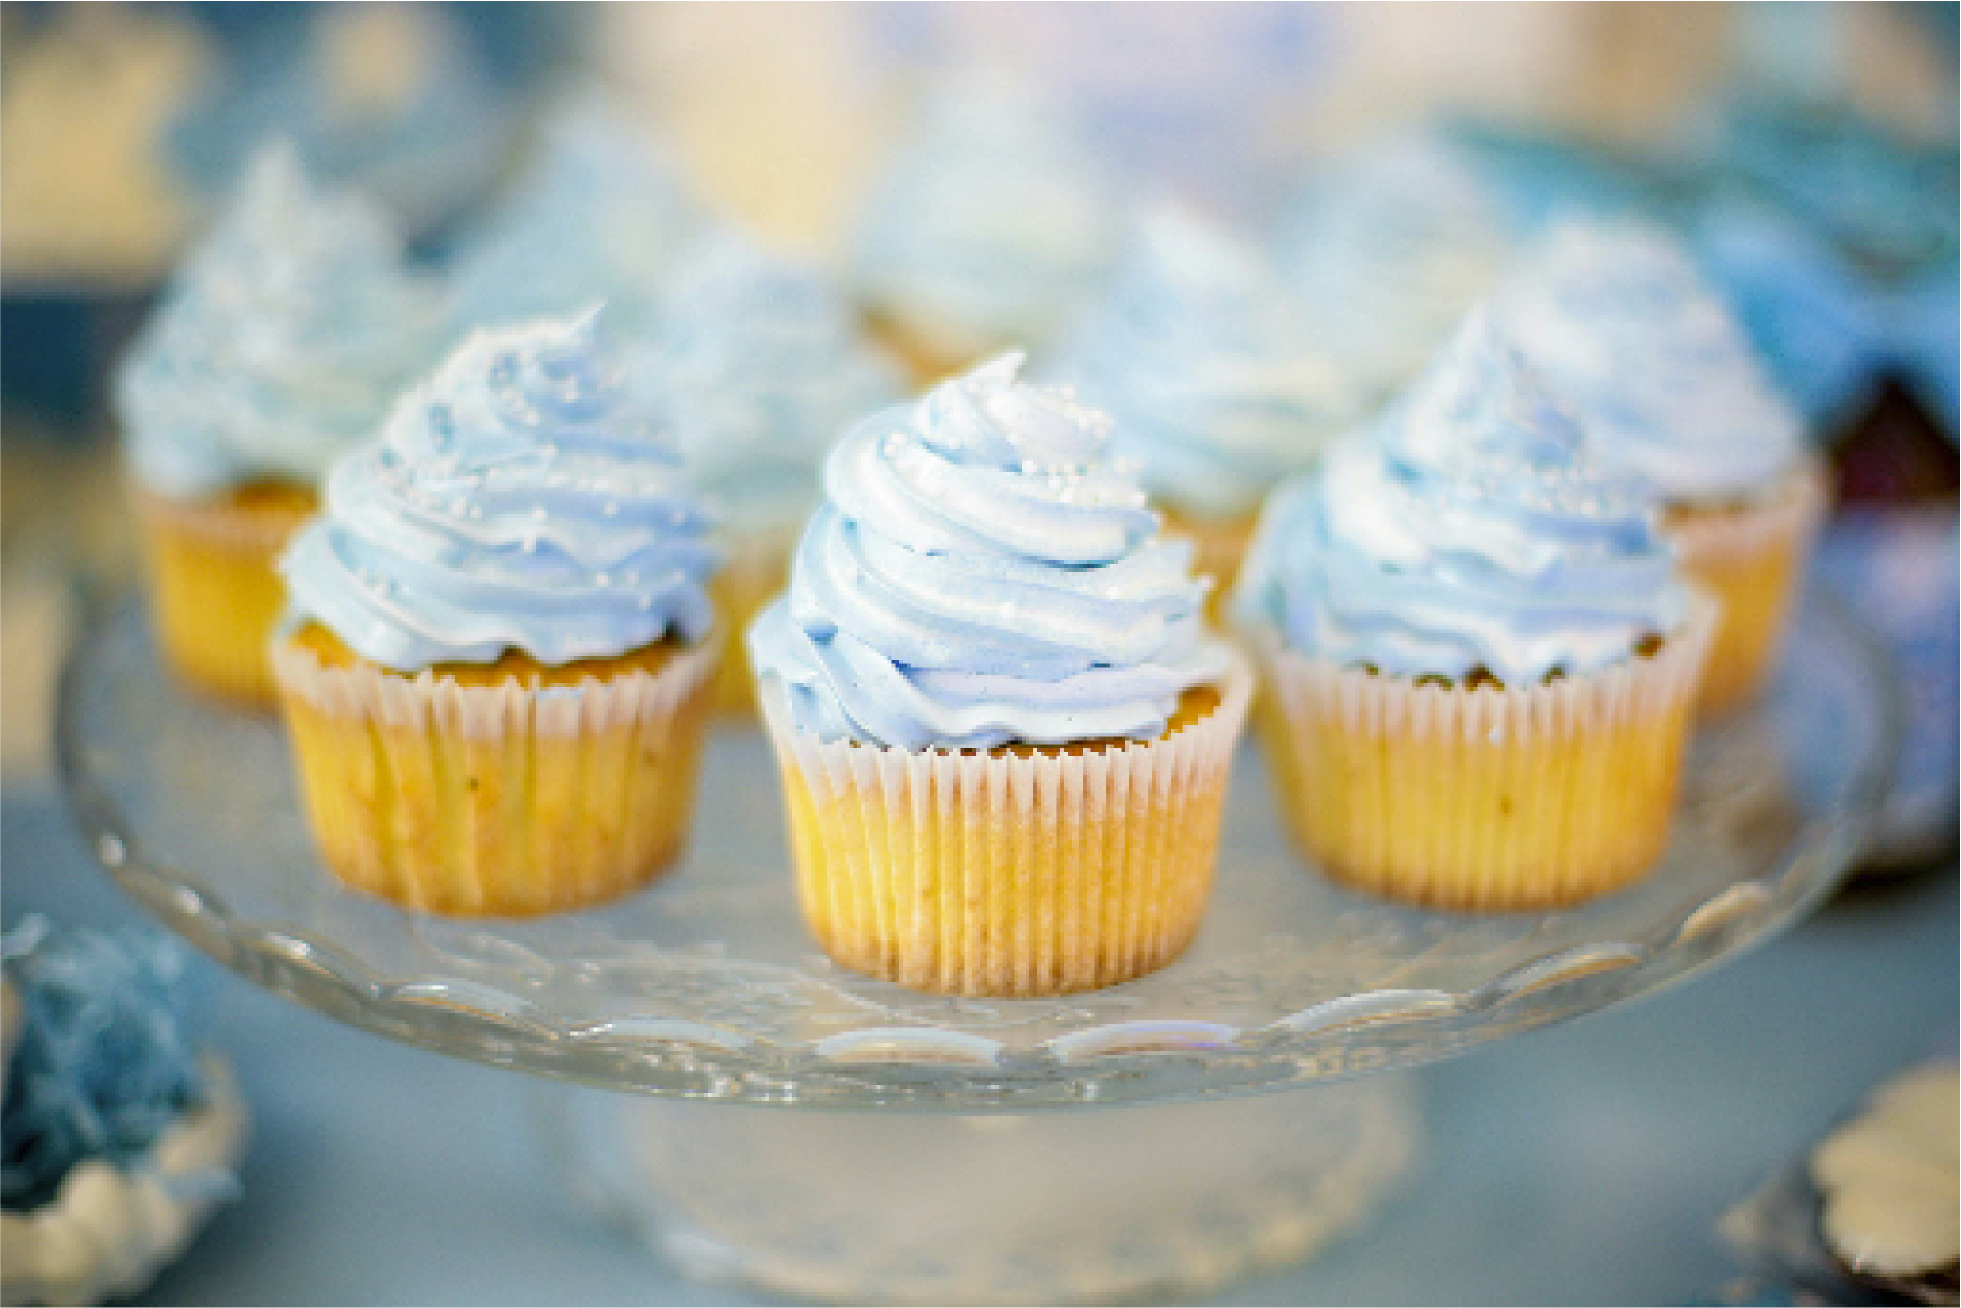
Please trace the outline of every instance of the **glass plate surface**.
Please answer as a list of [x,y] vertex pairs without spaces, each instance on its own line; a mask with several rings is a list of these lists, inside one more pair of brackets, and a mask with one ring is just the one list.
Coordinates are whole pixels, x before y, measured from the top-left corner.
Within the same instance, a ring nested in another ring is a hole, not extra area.
[[985,1112],[1193,1098],[1299,1085],[1434,1059],[1651,991],[1789,924],[1822,899],[1857,853],[1884,788],[1898,733],[1896,698],[1884,656],[1841,606],[1816,593],[1802,607],[1776,687],[1759,709],[1698,735],[1670,848],[1656,871],[1626,892],[1558,913],[1464,914],[1395,906],[1339,889],[1290,852],[1258,749],[1243,742],[1228,798],[1217,882],[1206,922],[1192,949],[1161,973],[1111,989],[1051,1000],[950,1000],[867,979],[828,963],[803,930],[795,903],[774,766],[755,727],[718,727],[708,748],[691,853],[647,891],[608,908],[528,921],[447,919],[399,909],[340,887],[316,862],[299,808],[282,729],[184,692],[161,670],[143,610],[129,607],[93,629],[64,670],[57,734],[64,784],[99,858],[130,894],[218,961],[276,992],[361,1027],[452,1055],[618,1090],[738,1101],[853,1106],[896,1104]]

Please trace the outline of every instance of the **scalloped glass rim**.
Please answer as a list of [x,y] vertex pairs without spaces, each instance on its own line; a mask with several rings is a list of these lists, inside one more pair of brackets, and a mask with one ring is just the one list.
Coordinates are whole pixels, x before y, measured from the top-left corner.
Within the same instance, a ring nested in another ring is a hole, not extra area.
[[378,1034],[460,1057],[622,1091],[748,1102],[987,1111],[1183,1099],[1273,1089],[1421,1063],[1617,1002],[1679,979],[1794,922],[1826,895],[1857,853],[1888,780],[1901,713],[1887,658],[1843,606],[1814,591],[1800,611],[1784,669],[1763,707],[1698,737],[1675,839],[1659,871],[1630,891],[1558,914],[1443,914],[1366,900],[1330,884],[1288,854],[1256,750],[1243,745],[1229,799],[1219,887],[1199,942],[1167,970],[1121,987],[1054,1000],[978,1001],[930,997],[852,975],[816,955],[798,926],[768,749],[754,729],[722,730],[710,746],[694,850],[674,873],[619,906],[531,922],[462,921],[406,912],[339,888],[313,860],[275,724],[197,700],[160,670],[140,606],[125,607],[87,632],[63,669],[56,747],[64,788],[99,859],[131,896],[219,962],[275,992]]

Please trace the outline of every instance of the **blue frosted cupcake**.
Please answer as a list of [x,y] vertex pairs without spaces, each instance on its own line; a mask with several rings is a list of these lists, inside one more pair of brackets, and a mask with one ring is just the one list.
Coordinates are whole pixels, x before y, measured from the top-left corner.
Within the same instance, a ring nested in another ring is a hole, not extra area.
[[1724,615],[1703,680],[1703,707],[1716,713],[1748,702],[1773,668],[1798,582],[1829,497],[1821,462],[1805,445],[1799,416],[1769,377],[1734,315],[1702,278],[1688,253],[1660,229],[1630,224],[1568,226],[1554,233],[1526,263],[1503,297],[1503,312],[1522,351],[1581,413],[1595,456],[1604,464],[1646,478],[1660,496],[1686,571],[1720,598]]
[[652,321],[663,281],[702,220],[675,167],[608,102],[592,94],[562,102],[545,120],[528,170],[485,223],[461,240],[449,263],[459,330],[506,324],[545,315],[566,315],[603,300],[615,332],[643,332]]
[[1196,539],[1198,568],[1223,588],[1233,579],[1259,505],[1274,484],[1306,467],[1360,415],[1358,400],[1320,350],[1301,306],[1285,293],[1257,250],[1185,210],[1164,207],[1140,220],[1128,257],[1101,303],[1086,316],[1052,373],[1074,384],[1083,400],[1114,418],[1113,455],[1134,460],[1154,503],[1167,512],[1169,528]]
[[1411,134],[1376,143],[1311,176],[1300,189],[1280,225],[1275,241],[1284,276],[1303,301],[1324,349],[1371,405],[1380,403],[1423,368],[1469,312],[1501,279],[1514,252],[1502,203],[1468,160],[1433,135]]
[[292,531],[316,507],[318,485],[328,465],[373,432],[395,395],[442,348],[443,316],[438,290],[407,272],[396,236],[376,211],[352,196],[315,193],[288,150],[276,146],[259,155],[217,226],[189,255],[119,369],[113,395],[140,510],[159,633],[170,664],[201,687],[243,699],[264,699],[270,691],[263,650],[280,602],[271,559]]
[[1006,346],[1042,346],[1091,292],[1106,271],[1118,224],[1113,193],[1094,156],[1075,138],[1061,109],[1018,87],[961,82],[927,106],[923,120],[874,182],[855,233],[850,281],[874,332],[924,385]]
[[690,817],[694,773],[718,646],[707,588],[716,560],[705,515],[657,414],[598,345],[594,315],[472,335],[429,380],[403,397],[374,442],[334,467],[322,517],[298,536],[282,560],[291,609],[272,656],[313,830],[325,864],[347,884],[412,907],[459,914],[532,914],[599,902],[638,887],[680,852]]
[[[716,606],[729,630],[743,630],[768,598],[783,589],[792,545],[817,496],[819,469],[832,444],[854,420],[897,399],[902,390],[898,367],[867,341],[843,296],[812,271],[772,255],[742,235],[723,230],[690,247],[668,288],[653,349],[646,362],[649,378],[666,400],[692,479],[720,516],[724,564],[713,585]],[[725,659],[716,698],[725,709],[753,708],[753,685],[745,657]]]
[[1647,870],[1665,847],[1698,679],[1715,607],[1681,579],[1647,485],[1592,460],[1579,425],[1486,315],[1479,313],[1408,393],[1367,431],[1329,451],[1318,471],[1278,492],[1265,511],[1232,607],[1268,678],[1261,723],[1283,810],[1301,850],[1333,876],[1393,898],[1466,909],[1525,909],[1572,903],[1627,883]]
[[1012,355],[938,386],[917,403],[872,414],[849,432],[826,463],[826,499],[803,534],[787,594],[766,608],[748,634],[763,706],[785,785],[802,906],[815,936],[843,964],[940,993],[1051,994],[1117,983],[1169,963],[1195,933],[1209,889],[1230,753],[1250,697],[1250,673],[1203,625],[1203,587],[1190,573],[1190,545],[1161,537],[1140,486],[1103,458],[1110,422],[1055,390],[1018,383]]

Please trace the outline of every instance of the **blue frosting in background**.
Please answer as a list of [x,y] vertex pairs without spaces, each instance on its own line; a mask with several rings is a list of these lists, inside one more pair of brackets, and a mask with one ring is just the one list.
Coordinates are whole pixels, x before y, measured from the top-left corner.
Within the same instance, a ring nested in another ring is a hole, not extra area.
[[825,469],[826,502],[810,521],[796,554],[789,592],[766,608],[749,633],[751,656],[759,675],[784,683],[796,725],[827,740],[846,738],[912,751],[1160,735],[1187,688],[1223,680],[1228,654],[1203,628],[1204,584],[1191,576],[1190,543],[1163,539],[1138,483],[1103,460],[1110,420],[1054,390],[1017,383],[1018,356],[1009,355],[940,385],[915,404],[877,412],[854,428],[831,454]]
[[690,486],[659,406],[635,387],[600,341],[597,310],[578,317],[474,334],[427,382],[405,395],[374,442],[337,465],[329,479],[324,513],[298,534],[280,562],[294,619],[315,619],[365,658],[404,672],[443,662],[487,663],[516,648],[549,665],[628,653],[672,632],[692,643],[707,635],[713,615],[704,585],[719,560],[707,537],[713,524]]
[[442,307],[437,287],[408,273],[397,237],[378,211],[352,195],[321,195],[311,187],[289,148],[273,144],[257,157],[222,219],[186,260],[124,361],[116,380],[116,404],[134,474],[149,489],[173,498],[195,498],[264,478],[314,486],[333,460],[371,434],[402,386],[436,359],[443,343]]
[[1164,206],[1144,214],[1134,233],[1128,256],[1102,302],[1086,316],[1049,374],[1076,386],[1085,402],[1108,411],[1117,422],[1111,450],[1137,461],[1143,483],[1156,500],[1204,517],[1250,513],[1278,480],[1303,467],[1360,415],[1359,398],[1320,351],[1301,307],[1285,292],[1258,250],[1186,210]]
[[1378,400],[1421,370],[1474,306],[1497,284],[1513,254],[1513,233],[1500,197],[1472,163],[1446,139],[1430,131],[1384,138],[1306,176],[1282,217],[1274,237],[1282,270],[1301,299],[1323,347],[1365,395]]
[[151,928],[52,930],[44,919],[29,917],[0,939],[7,981],[21,1004],[21,1032],[6,1069],[6,1093],[0,1115],[0,1203],[9,1211],[33,1210],[52,1199],[70,1170],[85,1159],[102,1158],[127,1168],[206,1090],[193,1015],[197,991],[183,946]]
[[825,454],[853,421],[898,399],[902,389],[896,367],[866,342],[842,294],[813,271],[772,254],[744,235],[722,229],[688,247],[667,289],[652,349],[644,361],[652,386],[664,397],[692,478],[721,512],[730,532],[800,523],[816,497],[819,468]]
[[1625,658],[1644,635],[1673,633],[1688,611],[1689,592],[1676,578],[1673,549],[1660,533],[1652,491],[1640,480],[1610,473],[1590,460],[1579,422],[1548,390],[1487,313],[1478,312],[1413,387],[1366,432],[1331,449],[1318,470],[1278,491],[1269,503],[1243,567],[1232,610],[1247,627],[1276,627],[1292,649],[1345,664],[1369,664],[1392,675],[1462,677],[1480,666],[1510,686],[1531,686],[1555,669],[1579,675]]
[[1095,157],[1073,133],[1066,111],[1019,84],[958,80],[927,106],[917,127],[873,181],[854,236],[850,279],[859,297],[937,336],[959,351],[977,353],[1012,343],[1039,344],[1079,306],[1107,270],[1118,224],[1114,190]]
[[600,299],[608,302],[611,328],[622,335],[644,330],[651,323],[663,280],[703,219],[674,166],[611,102],[596,94],[582,94],[559,103],[546,115],[529,165],[514,187],[478,226],[458,239],[449,263],[460,333],[476,327],[505,325],[541,316],[573,313]]

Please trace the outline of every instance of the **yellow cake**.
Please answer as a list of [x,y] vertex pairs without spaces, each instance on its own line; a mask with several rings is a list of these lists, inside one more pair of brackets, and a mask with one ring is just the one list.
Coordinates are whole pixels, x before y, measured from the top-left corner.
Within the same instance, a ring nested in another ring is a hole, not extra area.
[[311,490],[285,483],[257,482],[196,502],[179,502],[140,490],[134,494],[155,623],[164,656],[173,670],[201,689],[245,704],[270,705],[273,695],[266,647],[284,600],[283,586],[274,570],[274,560],[289,538],[313,514],[318,499]]

